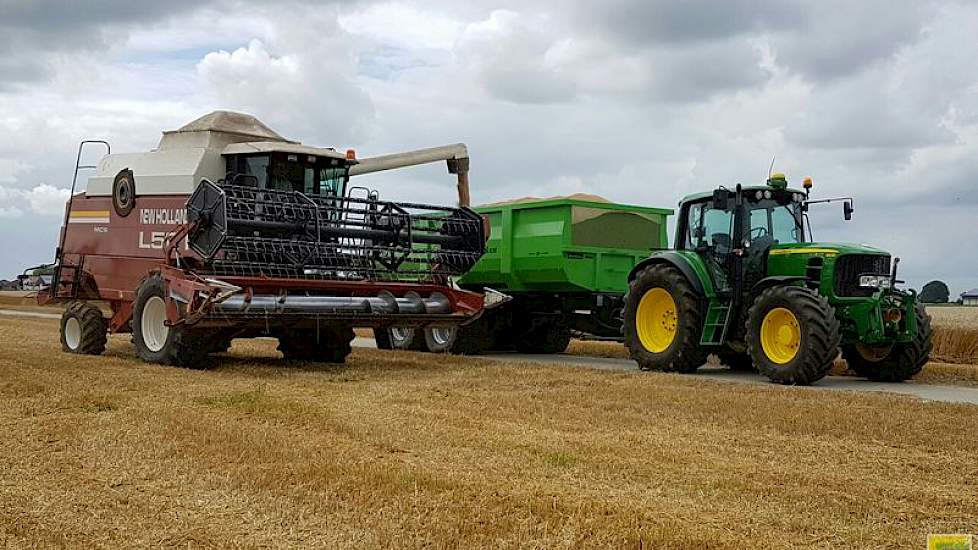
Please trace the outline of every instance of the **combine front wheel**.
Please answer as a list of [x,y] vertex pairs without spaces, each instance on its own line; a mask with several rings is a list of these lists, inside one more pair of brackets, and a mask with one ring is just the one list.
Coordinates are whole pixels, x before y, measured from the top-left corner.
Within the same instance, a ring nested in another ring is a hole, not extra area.
[[296,329],[280,336],[278,349],[283,355],[286,360],[308,361],[340,364],[344,363],[346,358],[352,352],[351,343],[355,336],[353,328],[348,326],[322,326],[318,329]]
[[808,385],[824,377],[828,372],[837,356],[840,339],[839,322],[835,317],[835,310],[824,297],[809,289],[795,286],[779,286],[764,290],[756,299],[748,314],[747,327],[747,341],[748,351],[759,371],[773,381],[782,384]]
[[932,338],[931,319],[922,305],[917,304],[915,309],[917,332],[912,342],[895,344],[885,347],[872,347],[859,344],[843,347],[842,354],[849,367],[859,375],[874,381],[891,382],[900,382],[911,378],[920,372],[929,359],[932,346]]
[[626,346],[641,370],[676,371],[686,373],[694,372],[705,363],[707,354],[699,344],[703,323],[703,318],[700,298],[684,275],[677,269],[669,265],[657,264],[646,268],[637,274],[629,286],[624,313],[624,333]]
[[151,275],[141,284],[137,293],[132,320],[133,338],[137,354],[144,361],[195,369],[206,368],[206,356],[211,351],[213,343],[209,341],[207,333],[184,325],[168,326],[165,301],[166,291],[165,285],[160,275]]
[[107,341],[107,324],[100,310],[93,305],[83,302],[73,302],[66,308],[61,321],[61,340],[63,351],[79,354],[98,355],[104,352]]

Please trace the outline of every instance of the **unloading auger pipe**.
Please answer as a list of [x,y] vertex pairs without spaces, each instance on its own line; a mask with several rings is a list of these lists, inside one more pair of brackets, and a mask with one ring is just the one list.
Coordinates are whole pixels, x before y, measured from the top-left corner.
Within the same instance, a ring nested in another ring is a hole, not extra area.
[[468,175],[470,162],[467,147],[464,143],[449,145],[361,159],[350,168],[349,176],[354,176],[395,169],[432,163],[442,161],[446,161],[449,173],[457,175],[458,189],[459,206],[464,207],[470,206],[469,180]]

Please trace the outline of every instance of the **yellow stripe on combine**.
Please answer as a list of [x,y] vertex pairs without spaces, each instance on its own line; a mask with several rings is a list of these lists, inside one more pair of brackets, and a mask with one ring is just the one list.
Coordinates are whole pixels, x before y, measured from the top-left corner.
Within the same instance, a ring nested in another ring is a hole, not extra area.
[[69,216],[72,218],[78,217],[79,218],[107,218],[110,216],[110,212],[107,210],[103,211],[72,211]]
[[790,248],[788,249],[779,249],[771,250],[769,254],[774,255],[801,254],[816,254],[837,255],[839,250],[824,248]]

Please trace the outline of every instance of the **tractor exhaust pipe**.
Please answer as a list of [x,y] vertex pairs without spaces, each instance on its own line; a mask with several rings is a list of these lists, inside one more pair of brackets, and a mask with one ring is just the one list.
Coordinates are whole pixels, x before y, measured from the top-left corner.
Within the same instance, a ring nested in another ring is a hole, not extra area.
[[469,180],[468,176],[470,161],[466,145],[462,143],[457,144],[386,155],[363,159],[359,159],[358,164],[351,166],[349,175],[354,176],[395,169],[432,163],[442,161],[446,161],[449,173],[457,175],[459,207],[470,207]]

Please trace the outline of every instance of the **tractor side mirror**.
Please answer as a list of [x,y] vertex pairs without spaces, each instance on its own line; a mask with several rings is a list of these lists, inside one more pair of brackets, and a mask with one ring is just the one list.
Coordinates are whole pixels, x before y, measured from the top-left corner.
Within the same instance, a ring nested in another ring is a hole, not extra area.
[[729,190],[725,189],[718,189],[714,191],[713,198],[713,209],[722,210],[726,210],[728,206],[729,200]]
[[852,218],[853,211],[854,211],[852,203],[849,201],[844,201],[843,205],[844,215],[844,219],[849,222]]

